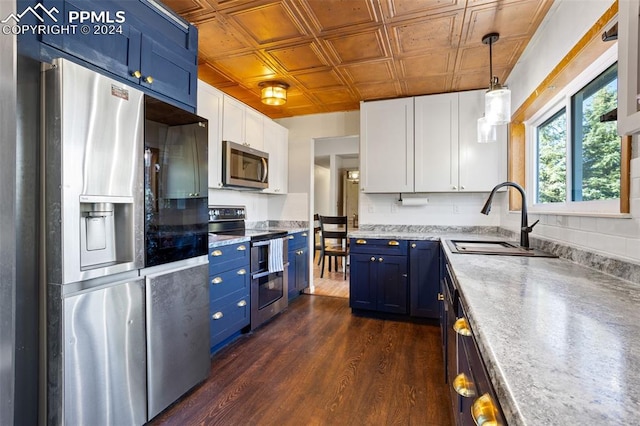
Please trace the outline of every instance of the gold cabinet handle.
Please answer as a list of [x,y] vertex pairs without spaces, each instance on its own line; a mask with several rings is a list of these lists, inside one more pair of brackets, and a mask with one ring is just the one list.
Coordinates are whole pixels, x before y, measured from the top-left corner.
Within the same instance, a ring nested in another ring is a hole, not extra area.
[[245,307],[247,304],[248,303],[244,300],[242,300],[237,303],[238,308],[239,307]]
[[301,236],[306,237],[309,235],[305,232],[301,234]]
[[497,419],[497,409],[489,394],[485,393],[474,401],[471,408],[471,414],[477,426],[501,426]]
[[217,284],[221,284],[223,281],[221,277],[216,277],[211,280],[212,284],[217,285]]
[[288,238],[289,239],[291,240],[295,238],[295,236],[293,235],[289,235]]
[[218,257],[216,256],[221,256],[223,254],[221,250],[213,250],[215,251],[211,252],[211,256]]
[[237,273],[239,275],[245,275],[246,273],[246,269],[243,268],[243,269],[238,270]]
[[135,77],[136,78],[140,78],[142,75],[140,71],[138,70],[131,72],[131,76]]
[[399,242],[395,240],[392,240],[388,242],[388,246],[399,246]]
[[411,248],[416,248],[417,246],[417,244],[413,243],[411,244]]
[[152,84],[154,80],[152,76],[147,76],[143,79],[149,84]]
[[356,244],[361,245],[367,244],[367,241],[363,239],[357,239],[356,242]]
[[222,318],[223,317],[223,313],[221,312],[216,312],[216,313],[212,315],[212,319],[214,320],[218,320]]
[[457,333],[463,336],[471,336],[471,331],[465,318],[460,318],[454,323],[453,328],[456,332]]
[[444,301],[444,295],[442,293],[438,293],[437,298],[438,301]]
[[245,245],[241,245],[237,247],[237,251],[244,251],[246,250],[246,246]]
[[475,396],[475,387],[473,383],[464,373],[459,373],[461,374],[457,375],[453,381],[452,385],[455,391],[460,395],[464,397],[471,397]]

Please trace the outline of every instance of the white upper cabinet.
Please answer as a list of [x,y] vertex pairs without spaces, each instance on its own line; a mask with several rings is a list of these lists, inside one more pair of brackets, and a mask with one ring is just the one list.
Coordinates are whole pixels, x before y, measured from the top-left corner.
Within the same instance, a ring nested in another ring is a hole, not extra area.
[[361,135],[360,142],[361,190],[368,193],[413,192],[414,184],[414,177],[413,160],[414,156],[413,107],[413,98],[404,98],[391,100],[367,102],[361,103]]
[[506,180],[506,156],[507,126],[498,126],[498,143],[477,143],[477,121],[484,113],[484,90],[468,92],[452,93],[362,103],[361,108],[361,187],[364,192],[382,193],[403,192],[488,192],[497,184]]
[[638,100],[640,93],[639,54],[640,35],[639,28],[640,2],[636,0],[619,0],[618,25],[618,109],[617,117],[619,135],[627,135],[640,133],[640,108]]
[[442,192],[458,190],[458,173],[459,169],[458,160],[458,93],[449,93],[438,95],[415,97],[415,192]]
[[223,115],[222,140],[226,140],[250,146],[259,150],[264,150],[264,117],[259,113],[240,102],[229,96],[224,95],[223,106]]
[[223,93],[209,85],[199,80],[198,83],[197,106],[197,114],[202,117],[208,119],[208,186],[211,188],[222,188],[222,151],[221,147],[222,135],[222,121],[223,99]]
[[276,194],[286,194],[288,190],[288,129],[273,121],[269,120],[264,120],[265,147],[265,151],[269,153],[269,166],[268,173],[269,187],[262,192]]
[[495,185],[507,180],[507,125],[497,126],[497,141],[490,143],[478,143],[477,120],[483,116],[485,105],[484,98],[485,90],[460,92],[458,101],[459,109],[458,164],[458,190],[468,192],[487,192],[492,190]]

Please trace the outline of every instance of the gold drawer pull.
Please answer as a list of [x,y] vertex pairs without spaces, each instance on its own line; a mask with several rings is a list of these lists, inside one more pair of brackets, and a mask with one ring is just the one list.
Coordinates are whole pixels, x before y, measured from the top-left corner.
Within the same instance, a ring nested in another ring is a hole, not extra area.
[[388,242],[388,246],[399,246],[399,242],[395,240],[392,240]]
[[245,269],[241,269],[237,271],[237,274],[240,275],[244,275],[246,274],[246,270]]
[[237,247],[237,251],[244,251],[246,250],[246,246],[245,245],[241,245]]
[[475,388],[473,382],[463,373],[461,373],[455,377],[452,384],[455,391],[460,395],[464,397],[471,397],[475,396]]
[[367,244],[367,241],[363,239],[358,239],[357,241],[356,239],[356,244],[361,245]]
[[131,75],[136,78],[140,78],[142,75],[140,71],[138,70],[131,72]]
[[453,328],[456,332],[457,333],[463,336],[471,336],[471,331],[465,318],[460,318],[454,323]]
[[248,303],[244,300],[242,300],[237,303],[238,308],[239,307],[245,307],[247,304]]
[[295,238],[295,236],[294,235],[290,235],[289,234],[288,239],[290,239],[290,240]]
[[149,83],[147,84],[152,84],[154,80],[155,79],[151,76],[148,76],[144,78],[145,82]]
[[212,315],[212,319],[214,320],[218,320],[222,318],[223,317],[223,313],[221,312],[216,312],[216,313]]
[[211,282],[213,282],[211,283],[215,285],[217,284],[221,284],[223,281],[221,277],[217,277],[213,278]]
[[497,409],[489,394],[486,393],[475,400],[471,408],[471,414],[477,426],[499,426],[502,424],[497,421]]
[[416,248],[417,246],[417,244],[416,243],[412,243],[411,246],[411,248]]
[[302,237],[306,237],[309,235],[305,232],[301,234]]
[[218,257],[216,256],[220,256],[224,253],[220,250],[213,250],[215,251],[211,252],[211,256]]

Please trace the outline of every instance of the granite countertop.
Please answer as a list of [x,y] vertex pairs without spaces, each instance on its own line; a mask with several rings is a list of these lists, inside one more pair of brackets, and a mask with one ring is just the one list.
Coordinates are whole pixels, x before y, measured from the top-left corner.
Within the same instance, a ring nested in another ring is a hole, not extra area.
[[[250,241],[250,237],[246,236],[239,236],[223,235],[219,234],[209,233],[208,236],[208,247],[211,248],[234,244],[242,242]],[[263,229],[273,229],[279,231],[286,231],[290,234],[300,232],[307,231],[310,229],[305,227],[285,226],[280,226],[276,227],[269,227]]]
[[[640,389],[636,384],[640,369],[640,341],[635,334],[640,318],[640,288],[637,284],[614,277],[564,259],[462,254],[454,253],[445,245],[444,250],[449,259],[461,293],[461,299],[507,422],[511,425],[561,424],[566,425],[605,424],[637,424],[640,417]],[[425,234],[369,231],[349,233],[354,238],[442,239],[461,238],[461,234]],[[468,239],[496,238],[498,234],[463,234]]]

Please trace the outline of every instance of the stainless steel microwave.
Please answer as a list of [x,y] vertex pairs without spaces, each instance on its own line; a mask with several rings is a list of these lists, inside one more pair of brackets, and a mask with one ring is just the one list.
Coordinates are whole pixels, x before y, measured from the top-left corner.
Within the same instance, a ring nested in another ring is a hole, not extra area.
[[244,188],[260,189],[264,189],[268,187],[268,180],[269,154],[244,145],[229,141],[223,141],[223,182],[224,186]]

